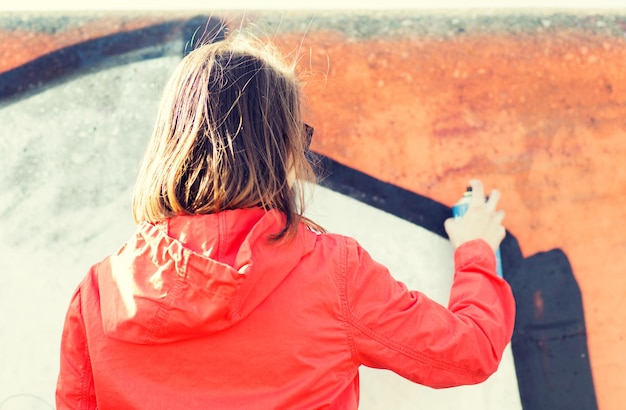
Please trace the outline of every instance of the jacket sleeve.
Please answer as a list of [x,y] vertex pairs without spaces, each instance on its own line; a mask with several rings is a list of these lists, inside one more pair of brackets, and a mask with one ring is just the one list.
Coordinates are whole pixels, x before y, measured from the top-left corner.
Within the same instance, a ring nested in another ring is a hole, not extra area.
[[481,240],[475,240],[462,245],[455,250],[455,272],[448,307],[443,306],[417,291],[409,291],[404,284],[393,279],[386,268],[372,259],[356,242],[348,242],[344,303],[356,354],[361,364],[372,367],[389,369],[414,382],[435,388],[481,383],[497,370],[502,354],[512,335],[515,312],[515,303],[508,283],[496,275],[495,255],[487,243]]
[[97,409],[91,365],[88,350],[86,333],[82,313],[80,286],[74,294],[67,312],[61,340],[60,369],[56,389],[56,410],[74,409],[81,410],[92,410]]

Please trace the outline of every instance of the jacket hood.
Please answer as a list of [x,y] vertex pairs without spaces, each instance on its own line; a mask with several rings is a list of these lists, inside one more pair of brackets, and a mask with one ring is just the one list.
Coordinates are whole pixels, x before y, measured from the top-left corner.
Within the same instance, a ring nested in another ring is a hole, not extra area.
[[134,237],[117,252],[98,265],[97,270],[103,328],[107,336],[132,343],[153,344],[173,342],[202,336],[228,328],[244,318],[266,299],[307,253],[311,252],[315,243],[315,234],[302,225],[293,239],[269,243],[268,236],[277,233],[284,225],[284,216],[279,212],[255,208],[225,211],[216,214],[177,216],[157,224],[142,223]]

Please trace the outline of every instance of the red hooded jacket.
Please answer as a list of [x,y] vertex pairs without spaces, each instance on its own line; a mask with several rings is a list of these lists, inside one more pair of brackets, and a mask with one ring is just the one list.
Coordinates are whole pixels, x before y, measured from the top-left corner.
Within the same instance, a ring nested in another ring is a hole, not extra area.
[[515,307],[510,287],[495,274],[495,255],[482,239],[466,243],[455,251],[455,273],[448,309],[393,279],[386,268],[373,260],[355,240],[339,235],[314,233],[302,225],[293,240],[276,243],[268,242],[267,236],[280,230],[284,220],[278,212],[255,209],[245,209],[198,216],[179,216],[158,224],[141,224],[135,236],[118,251],[93,267],[76,290],[68,310],[62,339],[60,372],[57,385],[57,409],[294,409],[356,409],[359,401],[359,365],[389,369],[414,382],[437,388],[479,383],[495,371],[512,333]]

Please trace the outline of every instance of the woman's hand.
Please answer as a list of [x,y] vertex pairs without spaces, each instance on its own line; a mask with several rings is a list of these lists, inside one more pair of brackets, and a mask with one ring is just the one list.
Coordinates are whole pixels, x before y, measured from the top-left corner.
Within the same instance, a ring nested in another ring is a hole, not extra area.
[[496,190],[491,191],[486,202],[482,181],[476,180],[471,180],[472,194],[468,209],[462,218],[450,218],[446,220],[444,226],[451,242],[455,248],[466,242],[476,239],[482,239],[486,241],[495,252],[506,235],[506,231],[502,224],[502,221],[505,215],[504,211],[497,211],[496,206],[500,198],[500,192]]

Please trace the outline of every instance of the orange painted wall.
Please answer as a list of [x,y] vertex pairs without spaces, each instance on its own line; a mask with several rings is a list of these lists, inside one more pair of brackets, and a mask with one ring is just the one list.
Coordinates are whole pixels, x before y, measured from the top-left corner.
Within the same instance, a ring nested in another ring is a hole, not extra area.
[[[626,40],[622,37],[580,32],[574,28],[535,33],[472,33],[446,38],[391,37],[356,40],[331,31],[311,31],[304,36],[302,66],[307,85],[311,123],[317,128],[313,149],[360,170],[446,204],[453,205],[470,177],[480,177],[488,187],[496,187],[503,192],[502,207],[507,213],[506,226],[518,239],[525,256],[559,247],[567,254],[583,295],[593,375],[599,407],[605,410],[623,409],[626,339],[626,274],[626,168]],[[302,39],[302,34],[280,37],[287,50]]]

